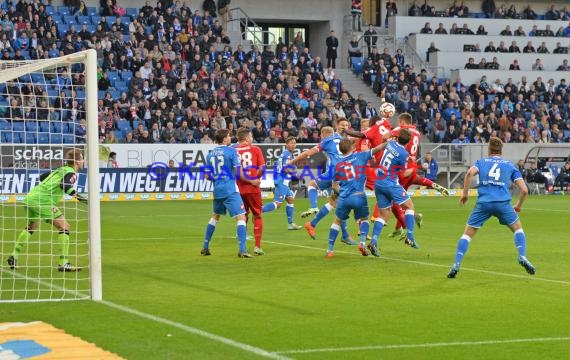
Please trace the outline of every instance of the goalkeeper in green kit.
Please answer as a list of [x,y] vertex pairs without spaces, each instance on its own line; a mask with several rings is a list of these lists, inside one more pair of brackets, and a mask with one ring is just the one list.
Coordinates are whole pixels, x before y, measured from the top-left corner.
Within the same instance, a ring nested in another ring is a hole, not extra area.
[[13,253],[7,260],[8,264],[12,270],[16,270],[19,255],[23,248],[39,225],[40,221],[45,221],[56,227],[59,231],[58,240],[61,246],[58,267],[59,272],[75,272],[82,269],[71,264],[68,259],[70,237],[69,233],[70,227],[62,212],[57,206],[65,194],[75,197],[80,203],[88,201],[77,193],[73,186],[77,181],[77,172],[83,168],[84,160],[81,149],[67,150],[65,157],[66,165],[41,175],[39,184],[28,193],[23,201],[25,207],[28,224],[26,229],[19,234]]

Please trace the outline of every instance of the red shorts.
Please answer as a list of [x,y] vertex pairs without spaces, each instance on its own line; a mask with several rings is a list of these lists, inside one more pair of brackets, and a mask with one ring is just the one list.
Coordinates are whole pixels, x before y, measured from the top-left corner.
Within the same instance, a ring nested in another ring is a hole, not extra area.
[[417,173],[418,171],[417,167],[414,167],[411,175],[407,177],[402,176],[402,173],[399,173],[398,178],[399,176],[399,182],[402,187],[406,190],[414,183],[417,177]]
[[255,216],[262,215],[262,198],[261,193],[248,193],[244,194],[240,194],[243,201],[245,209],[247,214],[251,213]]

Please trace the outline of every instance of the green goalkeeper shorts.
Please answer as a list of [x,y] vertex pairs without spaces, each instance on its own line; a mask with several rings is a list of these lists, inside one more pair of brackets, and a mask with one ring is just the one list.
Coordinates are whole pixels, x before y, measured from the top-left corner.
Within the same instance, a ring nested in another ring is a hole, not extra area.
[[54,220],[64,215],[59,208],[55,206],[50,205],[28,206],[25,206],[28,221],[33,222],[43,220]]

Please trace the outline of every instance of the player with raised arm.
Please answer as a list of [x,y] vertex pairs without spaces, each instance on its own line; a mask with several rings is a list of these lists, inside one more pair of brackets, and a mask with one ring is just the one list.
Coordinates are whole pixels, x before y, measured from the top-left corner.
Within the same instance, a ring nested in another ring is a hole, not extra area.
[[408,161],[409,155],[404,146],[411,140],[411,135],[410,131],[406,129],[402,129],[398,136],[397,141],[388,141],[382,155],[376,175],[375,189],[375,193],[380,211],[380,216],[374,220],[372,239],[367,247],[374,256],[379,256],[378,245],[378,239],[385,224],[389,216],[393,201],[405,209],[405,222],[407,229],[406,244],[414,248],[419,248],[414,237],[414,204],[407,193],[398,182],[398,176],[401,171],[405,177],[412,173],[413,169],[406,169],[406,165]]
[[293,159],[293,153],[296,148],[296,142],[295,138],[291,136],[286,139],[285,148],[274,169],[274,201],[266,204],[263,207],[263,213],[270,212],[275,210],[280,207],[283,202],[287,200],[286,213],[288,225],[288,230],[298,230],[302,227],[293,222],[294,216],[294,203],[295,197],[289,186],[290,181],[296,178],[296,167],[292,165],[287,165],[287,162]]
[[78,201],[86,203],[86,199],[77,193],[74,187],[77,181],[77,173],[83,168],[84,162],[82,151],[78,149],[67,150],[65,157],[66,165],[41,175],[39,184],[32,189],[25,197],[23,201],[25,207],[28,226],[19,235],[13,253],[7,260],[9,267],[13,270],[18,269],[18,258],[23,248],[39,225],[42,220],[56,227],[59,233],[58,238],[61,247],[58,265],[58,272],[77,272],[83,268],[72,265],[69,261],[70,226],[58,206],[65,194],[75,197]]
[[237,150],[229,145],[231,144],[231,135],[228,129],[222,129],[216,131],[214,138],[218,146],[211,150],[206,157],[206,165],[203,170],[205,176],[213,182],[214,191],[213,192],[213,213],[206,228],[205,237],[201,254],[205,256],[211,255],[210,249],[209,245],[217,224],[221,216],[229,212],[230,216],[235,218],[237,222],[237,227],[236,231],[239,244],[238,257],[243,258],[250,258],[253,256],[246,250],[246,238],[247,234],[246,223],[245,208],[236,183],[236,177],[239,177],[249,182],[254,186],[259,186],[260,182],[258,178],[250,179],[240,166]]
[[352,141],[348,139],[343,139],[339,144],[339,148],[343,156],[336,165],[333,176],[339,187],[339,195],[335,213],[336,217],[330,228],[329,235],[328,248],[326,254],[329,258],[334,256],[334,245],[339,232],[342,221],[348,220],[351,210],[354,214],[354,218],[359,222],[359,242],[358,249],[363,256],[369,255],[366,249],[366,241],[369,230],[369,211],[367,199],[364,189],[366,180],[365,171],[368,162],[374,154],[380,151],[387,144],[383,144],[370,150],[359,152],[354,152],[354,145]]
[[[361,128],[361,132],[349,130],[345,131],[347,135],[361,139],[357,144],[357,149],[361,150],[367,147],[376,147],[383,143],[387,139],[392,137],[390,118],[395,112],[395,108],[391,103],[385,102],[380,107],[380,115],[384,117],[374,117],[369,120],[369,127]],[[382,151],[376,153],[374,158],[369,164],[367,171],[366,189],[373,190],[376,179],[376,175],[377,165],[382,155]],[[393,203],[392,211],[398,222],[405,223],[404,213],[399,205]],[[380,216],[380,211],[376,203],[372,217],[374,220]]]
[[[333,169],[341,155],[339,148],[339,144],[343,137],[344,132],[348,129],[349,124],[347,118],[342,118],[337,121],[336,133],[332,127],[325,126],[321,130],[321,135],[322,141],[316,146],[300,154],[290,161],[290,164],[294,164],[306,158],[319,152],[324,152],[327,156],[326,170],[323,174],[319,174],[316,179],[310,180],[307,189],[310,205],[310,209],[302,213],[301,216],[306,217],[316,213],[314,218],[309,222],[305,223],[305,228],[312,239],[315,239],[315,228],[322,218],[324,218],[330,211],[336,207],[336,195],[332,187],[332,176],[331,169]],[[321,191],[328,190],[332,191],[328,202],[319,210],[317,206],[317,196],[319,188]],[[356,245],[357,243],[350,238],[346,222],[341,223],[342,237],[342,242],[349,245]]]
[[[528,193],[528,189],[519,170],[510,162],[502,158],[503,141],[496,137],[491,137],[488,146],[488,157],[476,161],[474,165],[469,169],[465,178],[460,204],[462,207],[467,202],[470,184],[474,176],[479,174],[478,198],[474,208],[470,215],[463,234],[458,241],[455,261],[448,274],[447,278],[455,278],[459,272],[462,259],[467,251],[470,243],[473,238],[486,221],[493,216],[499,219],[500,224],[508,226],[514,234],[514,243],[518,253],[518,262],[529,274],[534,275],[536,271],[534,267],[526,257],[526,237],[518,215]],[[520,196],[513,208],[511,204],[512,197],[509,189],[512,181],[520,188]]]
[[237,182],[239,190],[246,212],[246,222],[248,221],[250,212],[253,217],[253,228],[255,244],[254,251],[254,255],[265,255],[261,247],[261,242],[263,230],[262,209],[262,201],[261,190],[259,184],[255,185],[248,181],[252,179],[259,179],[263,174],[265,163],[261,149],[259,147],[252,145],[253,139],[252,134],[250,129],[243,127],[238,129],[237,134],[238,143],[234,145],[238,154],[243,172],[247,175],[245,179],[238,177]]
[[[442,186],[424,177],[418,176],[417,171],[417,162],[419,146],[421,138],[421,134],[412,123],[412,116],[408,113],[403,113],[398,116],[398,126],[391,131],[392,135],[397,138],[401,129],[406,129],[410,131],[411,135],[411,139],[405,147],[409,154],[410,155],[407,167],[413,170],[412,174],[405,178],[402,173],[398,174],[400,184],[406,191],[413,184],[432,188],[445,196],[449,196],[449,190]],[[404,237],[406,236],[405,227],[405,223],[398,219],[395,231],[388,237],[393,237],[397,236]],[[421,228],[423,216],[421,213],[415,213],[415,219],[418,226]]]

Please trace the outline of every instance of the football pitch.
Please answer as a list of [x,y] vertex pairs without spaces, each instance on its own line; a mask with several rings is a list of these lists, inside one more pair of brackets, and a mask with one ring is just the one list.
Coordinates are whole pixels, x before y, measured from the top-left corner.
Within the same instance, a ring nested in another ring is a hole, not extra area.
[[[247,259],[238,259],[234,220],[222,217],[211,244],[212,256],[200,256],[205,226],[211,213],[211,201],[132,202],[102,203],[103,302],[84,301],[36,303],[0,303],[0,322],[44,321],[128,359],[246,359],[263,358],[330,359],[567,359],[570,348],[570,313],[567,308],[570,290],[569,198],[564,196],[535,196],[527,199],[521,215],[527,239],[527,256],[537,268],[537,275],[529,276],[518,264],[512,233],[491,219],[473,240],[456,279],[447,279],[446,275],[454,259],[456,244],[475,199],[471,198],[466,207],[459,207],[458,198],[414,198],[417,210],[425,215],[423,226],[415,233],[421,249],[416,250],[386,236],[395,226],[392,217],[380,240],[381,257],[362,257],[356,248],[337,241],[335,257],[330,259],[324,257],[332,216],[325,217],[317,229],[317,240],[311,240],[304,230],[287,231],[284,207],[264,216],[264,256]],[[304,224],[299,214],[309,206],[302,198],[296,202],[296,223]],[[356,225],[351,221],[351,232],[356,238]],[[8,272],[4,257],[0,271]],[[248,241],[248,249],[253,252],[253,241]]]

